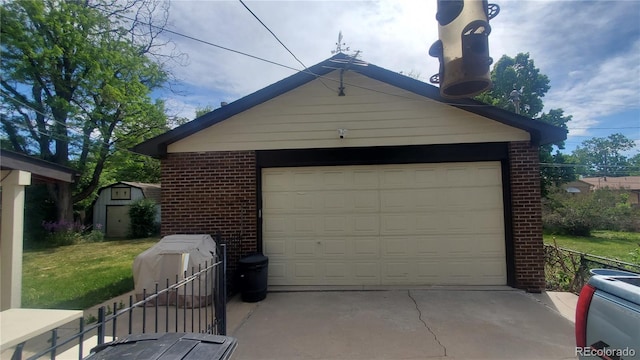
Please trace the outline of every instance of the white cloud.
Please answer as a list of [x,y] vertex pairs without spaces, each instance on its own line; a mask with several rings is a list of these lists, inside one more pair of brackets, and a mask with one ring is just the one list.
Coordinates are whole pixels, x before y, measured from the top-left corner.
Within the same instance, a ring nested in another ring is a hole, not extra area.
[[[640,1],[535,1],[495,0],[501,7],[501,13],[491,21],[492,31],[489,39],[491,56],[496,60],[504,54],[514,56],[520,52],[528,52],[541,72],[550,77],[551,89],[545,98],[545,109],[560,108],[573,117],[570,127],[570,136],[590,134],[589,128],[600,124],[601,118],[621,111],[640,107],[640,26],[637,20]],[[435,19],[436,1],[247,1],[248,5],[308,67],[331,56],[339,30],[352,50],[362,50],[362,59],[391,70],[418,73],[423,82],[438,70],[438,61],[428,55],[428,49],[438,38],[438,26]],[[188,96],[172,100],[187,111],[208,105],[218,106],[219,101],[233,101],[295,73],[291,70],[180,37],[171,36],[181,51],[189,54],[189,66],[175,68],[175,75],[185,84]],[[193,37],[300,69],[300,65],[286,51],[238,1],[193,1],[172,2],[170,28]]]
[[[582,73],[559,87],[553,88],[545,98],[547,108],[563,108],[567,114],[573,115],[573,119],[570,125],[571,135],[583,135],[588,133],[588,128],[601,124],[600,118],[626,110],[640,107],[640,62],[638,58],[640,51],[640,40],[637,40],[628,51],[617,56],[606,59],[597,65],[591,73]],[[637,125],[640,126],[640,118]]]

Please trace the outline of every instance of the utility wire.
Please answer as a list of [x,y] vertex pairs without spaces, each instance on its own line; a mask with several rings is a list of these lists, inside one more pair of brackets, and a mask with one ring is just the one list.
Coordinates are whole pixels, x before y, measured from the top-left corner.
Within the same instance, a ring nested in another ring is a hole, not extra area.
[[293,57],[296,61],[302,65],[305,69],[309,68],[300,60],[297,57],[278,37],[253,11],[245,4],[243,0],[239,0],[239,1],[252,16],[275,38]]
[[243,0],[238,1],[244,6],[247,11],[252,14],[255,19],[279,42],[292,56],[299,64],[303,66],[304,70],[316,76],[319,80],[325,87],[335,93],[335,90],[331,88],[323,82],[320,76],[311,72],[305,64],[285,45],[279,38],[260,18],[245,4]]
[[[223,46],[204,40],[188,35],[184,34],[165,28],[149,23],[134,19],[124,15],[119,14],[117,16],[125,19],[131,21],[139,23],[143,25],[155,28],[163,31],[169,33],[182,37],[227,51],[231,52],[252,58],[261,61],[292,70],[300,72],[300,70],[296,68],[263,58],[240,51]],[[311,72],[306,72],[312,74]]]

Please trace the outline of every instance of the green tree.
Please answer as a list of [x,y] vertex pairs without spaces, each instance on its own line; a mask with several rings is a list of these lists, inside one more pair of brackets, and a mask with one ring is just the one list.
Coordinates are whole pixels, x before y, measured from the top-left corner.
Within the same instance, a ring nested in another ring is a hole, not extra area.
[[141,31],[139,23],[123,21],[121,16],[142,11],[155,11],[154,4],[144,1],[116,1],[102,0],[77,2],[60,0],[24,1],[19,0],[0,4],[2,44],[0,95],[2,100],[1,113],[2,135],[14,150],[77,169],[82,176],[81,180],[74,184],[61,183],[48,186],[49,193],[57,208],[57,219],[70,221],[73,217],[73,204],[87,198],[96,190],[107,159],[117,151],[123,150],[141,140],[163,132],[167,126],[162,102],[152,102],[149,92],[163,83],[167,77],[166,71],[150,55],[159,31]]
[[[544,122],[566,129],[571,116],[565,116],[563,109],[552,109],[547,113],[541,113],[544,107],[542,99],[550,88],[548,77],[541,73],[527,53],[519,53],[514,58],[504,55],[496,62],[491,72],[491,77],[493,84],[492,89],[477,96],[476,99],[488,104],[508,110],[516,112],[516,102],[512,101],[511,95],[514,90],[518,92],[519,104],[519,113],[524,116]],[[557,143],[542,145],[539,152],[541,167],[542,192],[545,197],[550,186],[574,180],[576,176],[572,166],[567,165],[570,159],[558,151],[564,149],[564,141]],[[557,149],[554,155],[554,145]]]
[[633,176],[640,176],[640,152],[630,158],[629,159],[630,171],[630,175]]
[[214,108],[210,105],[208,105],[204,107],[198,107],[195,112],[195,117],[197,118],[202,116],[214,110]]
[[[539,155],[541,166],[542,191],[544,196],[546,196],[551,186],[559,186],[560,184],[575,180],[577,176],[570,156],[565,155],[560,152],[565,146],[564,141],[558,143],[542,145],[539,151]],[[563,109],[552,109],[547,113],[543,113],[538,120],[567,130],[567,122],[571,121],[572,116],[565,116]],[[558,148],[553,154],[554,146]]]
[[632,167],[632,162],[622,153],[631,150],[636,147],[634,141],[619,133],[616,133],[604,138],[593,138],[582,142],[572,153],[577,163],[584,165],[579,167],[582,176],[625,176],[630,175]]
[[491,105],[516,112],[514,107],[514,103],[510,100],[510,95],[514,89],[519,91],[520,107],[520,114],[527,117],[534,118],[539,115],[543,108],[543,103],[542,99],[550,88],[548,76],[540,73],[539,68],[536,68],[533,60],[529,58],[529,53],[519,53],[514,58],[504,55],[495,63],[491,73],[491,79],[493,83],[492,89],[477,96],[477,99]]

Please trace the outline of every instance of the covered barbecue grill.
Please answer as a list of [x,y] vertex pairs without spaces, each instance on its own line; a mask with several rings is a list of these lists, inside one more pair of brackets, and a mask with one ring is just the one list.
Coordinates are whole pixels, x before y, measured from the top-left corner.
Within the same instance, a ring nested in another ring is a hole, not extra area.
[[[133,271],[136,299],[139,301],[143,299],[143,292],[146,288],[147,297],[155,293],[156,284],[158,284],[158,292],[166,288],[168,278],[170,286],[191,275],[192,271],[197,272],[216,261],[216,244],[210,235],[204,234],[197,235],[172,235],[163,237],[157,244],[137,256],[133,264]],[[214,268],[208,271],[206,276],[202,276],[191,286],[182,287],[177,291],[167,293],[157,298],[158,305],[174,305],[185,306],[189,308],[204,306],[211,303],[213,291],[212,285],[215,274]],[[152,301],[147,304],[153,305],[156,303]]]

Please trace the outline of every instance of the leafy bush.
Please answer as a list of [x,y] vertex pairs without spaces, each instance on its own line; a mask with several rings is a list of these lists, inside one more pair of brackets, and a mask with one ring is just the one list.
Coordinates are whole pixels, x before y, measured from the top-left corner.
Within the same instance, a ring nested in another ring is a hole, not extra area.
[[96,228],[88,232],[84,235],[84,240],[87,242],[100,242],[104,241],[104,234],[101,230],[102,227],[101,224],[96,224]]
[[60,246],[73,245],[79,243],[82,239],[82,233],[85,229],[84,225],[77,222],[68,222],[63,220],[61,221],[53,221],[49,222],[43,221],[42,226],[47,233],[46,238],[49,245],[54,246]]
[[588,194],[571,194],[561,189],[556,189],[543,200],[543,224],[546,231],[551,233],[581,236],[589,236],[592,230],[640,231],[640,209],[633,208],[629,203],[627,195],[607,189],[597,190]]
[[142,238],[154,235],[157,231],[157,226],[155,222],[156,211],[155,202],[150,199],[140,199],[132,204],[129,210],[130,222],[129,236],[132,238]]

